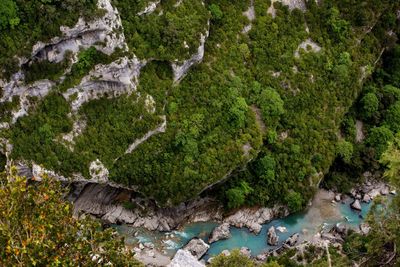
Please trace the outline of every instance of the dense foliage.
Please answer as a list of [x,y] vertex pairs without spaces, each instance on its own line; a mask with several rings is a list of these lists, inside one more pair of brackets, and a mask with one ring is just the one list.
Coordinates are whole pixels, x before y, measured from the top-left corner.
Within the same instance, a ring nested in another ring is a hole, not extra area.
[[27,181],[26,178],[13,175],[6,176],[1,172],[0,177],[0,266],[74,266],[78,263],[85,266],[142,266],[133,256],[133,253],[126,249],[123,241],[110,229],[102,231],[99,223],[89,218],[78,219],[72,216],[72,208],[71,204],[62,200],[64,192],[58,182],[45,178],[41,182]]
[[[399,48],[395,48],[384,64],[390,66],[391,86],[373,86],[380,81],[367,80],[385,47],[393,47],[394,37],[385,33],[396,28],[395,12],[399,4],[392,1],[346,1],[330,0],[317,4],[313,1],[306,1],[306,10],[291,9],[278,2],[273,3],[274,17],[267,11],[271,6],[270,1],[254,1],[255,18],[251,23],[243,14],[249,7],[251,1],[207,1],[204,5],[199,1],[163,1],[157,4],[154,11],[148,14],[142,13],[150,1],[115,0],[111,2],[119,9],[129,50],[124,55],[148,59],[147,65],[141,70],[137,92],[115,98],[104,97],[84,104],[76,116],[69,116],[70,104],[59,93],[75,85],[98,63],[108,63],[123,54],[117,51],[112,57],[107,57],[91,48],[82,52],[62,83],[57,85],[47,97],[34,103],[28,116],[20,118],[6,135],[14,145],[13,158],[32,160],[67,176],[77,172],[87,177],[90,162],[99,159],[109,170],[111,180],[136,187],[139,191],[165,205],[176,204],[194,197],[210,185],[219,184],[212,190],[230,209],[246,205],[271,205],[278,202],[288,205],[293,212],[299,210],[305,205],[324,175],[330,173],[324,184],[329,187],[349,187],[347,168],[358,178],[365,171],[368,161],[379,166],[377,160],[400,124],[396,85]],[[170,63],[187,59],[198,49],[201,37],[209,29],[209,35],[205,44],[205,55],[202,63],[192,67],[186,77],[178,83],[174,83]],[[28,80],[57,77],[62,73],[56,64],[53,69],[45,62],[33,62],[26,71]],[[152,136],[129,153],[124,153],[129,145],[160,125],[164,115],[167,122],[166,131]],[[87,121],[87,126],[72,144],[66,144],[61,136],[72,130],[73,121]],[[361,146],[356,141],[355,119],[366,120],[368,134]],[[155,113],[148,112],[145,103],[150,95],[155,102]],[[8,102],[0,107],[8,113],[14,107]],[[252,27],[247,33],[244,28],[250,23]],[[50,70],[47,77],[40,72]],[[387,72],[378,77],[388,77]]]

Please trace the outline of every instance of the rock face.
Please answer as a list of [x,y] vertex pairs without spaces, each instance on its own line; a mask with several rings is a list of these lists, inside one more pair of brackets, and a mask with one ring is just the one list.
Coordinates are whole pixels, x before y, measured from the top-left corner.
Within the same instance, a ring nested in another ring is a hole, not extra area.
[[[109,223],[124,223],[131,224],[135,227],[143,227],[149,230],[169,231],[176,228],[180,225],[187,222],[210,221],[222,221],[222,215],[221,208],[217,202],[209,198],[198,199],[172,208],[158,208],[154,202],[140,198],[135,192],[127,189],[113,187],[105,184],[87,183],[81,191],[70,198],[74,203],[74,212],[77,216],[81,211],[101,218]],[[137,207],[133,210],[127,209],[125,203],[130,203]],[[146,214],[141,211],[146,209]]]
[[[209,35],[209,31],[207,30],[205,34],[201,34],[200,42],[200,46],[198,48],[197,53],[193,54],[189,59],[182,62],[180,62],[176,61],[171,64],[173,71],[174,77],[174,81],[175,83],[180,81],[186,74],[190,67],[194,65],[195,64],[199,63],[203,60],[205,48],[205,42],[207,38]],[[208,21],[208,25],[209,27],[209,23]]]
[[278,243],[279,238],[276,234],[275,229],[273,226],[269,228],[267,236],[267,243],[272,246],[276,246]]
[[369,194],[364,194],[363,199],[362,197],[362,202],[369,203],[371,200],[371,196],[370,198]]
[[95,69],[91,71],[88,75],[84,77],[79,85],[73,88],[68,89],[63,95],[66,100],[72,99],[71,106],[73,112],[77,112],[83,104],[93,99],[97,99],[107,94],[110,97],[116,97],[122,94],[129,94],[136,90],[141,68],[146,65],[146,61],[140,61],[135,57],[131,58],[123,57],[107,65],[100,64],[95,66]]
[[361,205],[359,200],[357,199],[351,204],[351,208],[355,209],[356,210],[361,211]]
[[[121,20],[117,10],[113,8],[109,0],[98,0],[98,7],[106,11],[104,16],[94,21],[87,22],[80,18],[78,22],[73,28],[62,26],[60,29],[64,36],[54,38],[47,44],[40,42],[33,46],[32,57],[41,60],[47,60],[51,62],[59,62],[63,60],[66,51],[70,51],[75,54],[78,53],[81,48],[88,48],[94,45],[99,50],[106,54],[110,55],[116,48],[127,49],[124,34],[118,31],[122,26]],[[104,45],[99,45],[101,43]]]
[[262,226],[261,225],[275,218],[287,216],[289,213],[287,209],[282,206],[276,206],[272,208],[264,208],[254,209],[248,208],[242,209],[238,211],[234,214],[227,217],[224,221],[229,224],[239,228],[243,227],[247,227],[251,231],[257,234],[261,231]]
[[197,238],[193,238],[183,249],[190,252],[192,255],[198,259],[199,259],[206,253],[210,246],[207,244],[201,239]]
[[215,242],[219,240],[226,239],[230,238],[230,225],[227,223],[223,223],[215,228],[211,234],[208,242],[211,243]]
[[202,267],[206,266],[204,264],[200,262],[188,251],[181,249],[179,250],[178,250],[171,262],[166,266],[169,267]]

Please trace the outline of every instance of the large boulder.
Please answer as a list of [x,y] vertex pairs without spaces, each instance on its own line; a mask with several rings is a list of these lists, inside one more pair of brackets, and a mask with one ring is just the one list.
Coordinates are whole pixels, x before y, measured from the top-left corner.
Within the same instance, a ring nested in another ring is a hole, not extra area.
[[197,238],[193,238],[183,249],[190,252],[192,255],[198,259],[199,259],[206,253],[210,246],[207,244],[201,239]]
[[351,209],[352,208],[356,210],[360,211],[362,210],[360,202],[357,198],[351,205]]
[[371,198],[369,194],[364,194],[363,199],[362,197],[362,202],[369,203],[371,200]]
[[215,242],[219,240],[226,239],[230,238],[230,226],[228,223],[224,223],[215,228],[211,234],[208,242],[211,243]]
[[276,246],[278,243],[279,238],[276,234],[274,226],[273,226],[269,228],[268,232],[268,236],[267,240],[268,244],[272,246]]
[[169,267],[204,267],[206,266],[202,263],[194,256],[188,251],[183,249],[179,249],[181,250],[178,250],[171,262],[166,266]]

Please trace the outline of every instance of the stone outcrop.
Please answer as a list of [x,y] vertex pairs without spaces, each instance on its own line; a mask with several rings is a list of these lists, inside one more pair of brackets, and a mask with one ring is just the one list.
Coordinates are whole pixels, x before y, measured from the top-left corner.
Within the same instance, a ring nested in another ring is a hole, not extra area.
[[260,208],[256,209],[248,208],[241,209],[235,213],[225,218],[224,222],[229,223],[229,224],[239,228],[243,227],[247,227],[251,231],[257,234],[260,233],[263,224],[270,221],[275,218],[287,216],[289,213],[287,209],[282,206],[276,206],[272,208]]
[[357,198],[351,205],[351,209],[352,208],[356,210],[360,211],[362,210],[360,202]]
[[169,267],[204,267],[205,265],[203,263],[199,262],[197,258],[192,255],[189,251],[183,249],[179,249],[181,250],[178,250],[171,262],[166,266]]
[[116,48],[127,49],[124,34],[120,30],[122,27],[122,23],[118,12],[116,8],[112,7],[110,0],[98,0],[98,8],[105,10],[105,15],[102,17],[93,21],[85,21],[84,19],[80,18],[77,24],[72,28],[64,26],[60,27],[62,33],[62,37],[55,37],[47,44],[39,42],[33,47],[32,58],[40,60],[47,60],[51,62],[59,62],[63,60],[66,51],[70,51],[77,54],[81,48],[87,48],[94,46],[100,51],[106,54],[110,55]]
[[227,223],[223,223],[215,228],[211,234],[208,242],[211,243],[215,242],[219,240],[226,239],[230,238],[231,234],[230,233],[230,225]]
[[[156,204],[152,201],[143,199],[135,192],[127,189],[113,187],[105,184],[87,183],[76,197],[71,199],[74,203],[74,212],[77,216],[81,212],[89,213],[101,218],[106,222],[111,223],[117,223],[117,222],[130,224],[134,227],[143,227],[149,230],[169,231],[178,227],[178,226],[188,222],[209,221],[218,221],[222,220],[222,215],[221,208],[217,202],[209,198],[198,199],[172,208],[158,208]],[[130,203],[137,208],[132,210],[126,208],[126,203]],[[141,213],[144,209],[146,212]]]
[[203,241],[202,239],[198,238],[193,238],[193,239],[189,241],[189,242],[183,249],[190,252],[192,255],[198,259],[202,259],[200,258],[206,253],[210,246]]
[[267,243],[272,246],[276,246],[278,243],[279,238],[276,234],[274,226],[273,226],[269,228],[267,235]]
[[100,64],[95,66],[95,69],[91,71],[88,75],[84,77],[78,86],[68,89],[63,95],[66,100],[72,100],[71,107],[73,112],[77,112],[83,104],[93,99],[97,99],[108,94],[108,97],[116,97],[125,94],[129,94],[136,90],[141,68],[147,63],[139,60],[135,57],[131,58],[123,57],[107,65]]
[[[186,74],[190,68],[191,67],[195,64],[199,63],[203,60],[205,48],[205,42],[209,35],[209,30],[207,30],[205,34],[201,34],[200,40],[200,44],[198,48],[196,53],[191,56],[192,57],[182,62],[177,62],[179,61],[172,62],[171,66],[173,71],[174,78],[174,82],[176,83],[180,81]],[[206,27],[209,27],[209,23],[208,21],[208,26]]]
[[296,233],[292,235],[287,239],[286,238],[285,244],[291,247],[297,244],[298,241],[300,236],[299,233]]

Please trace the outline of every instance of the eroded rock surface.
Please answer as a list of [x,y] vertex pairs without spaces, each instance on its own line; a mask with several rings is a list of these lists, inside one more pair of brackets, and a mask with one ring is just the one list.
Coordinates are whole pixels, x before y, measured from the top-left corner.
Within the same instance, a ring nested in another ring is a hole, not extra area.
[[223,223],[215,228],[211,234],[211,235],[208,242],[211,243],[216,242],[216,241],[230,238],[231,234],[230,233],[230,225],[227,223]]
[[199,259],[206,253],[210,246],[203,241],[202,239],[198,238],[193,238],[193,239],[189,241],[189,243],[182,249],[189,251],[192,255],[198,259]]

